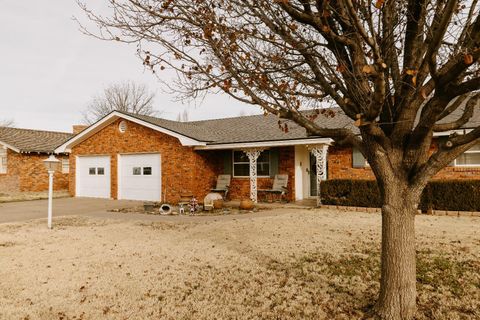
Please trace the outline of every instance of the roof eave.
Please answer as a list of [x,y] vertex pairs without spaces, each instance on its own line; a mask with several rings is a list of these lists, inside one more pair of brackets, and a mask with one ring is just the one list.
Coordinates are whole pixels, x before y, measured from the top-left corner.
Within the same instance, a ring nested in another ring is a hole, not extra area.
[[310,145],[323,144],[330,145],[333,143],[333,139],[329,138],[320,138],[311,138],[279,140],[260,141],[252,142],[225,143],[219,144],[211,144],[204,146],[199,146],[195,147],[195,150],[217,150],[234,149],[257,148],[263,148],[276,147],[287,146],[306,145]]
[[2,141],[0,141],[0,145],[2,145],[7,148],[13,150],[11,151],[15,151],[17,153],[21,153],[21,150],[18,148],[14,147],[14,146],[9,144]]

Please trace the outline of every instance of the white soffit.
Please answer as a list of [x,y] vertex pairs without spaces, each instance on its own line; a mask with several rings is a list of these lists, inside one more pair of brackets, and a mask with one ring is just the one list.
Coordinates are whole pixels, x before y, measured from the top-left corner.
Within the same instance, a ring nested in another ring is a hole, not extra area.
[[435,137],[444,136],[448,136],[455,133],[455,134],[462,135],[468,134],[468,133],[472,131],[472,129],[458,129],[460,130],[455,130],[440,132],[434,132],[433,136]]
[[329,138],[312,138],[308,139],[286,140],[271,141],[251,142],[237,143],[219,144],[200,146],[195,147],[195,150],[215,150],[234,149],[253,148],[289,146],[302,145],[310,145],[323,144],[330,145],[333,143],[333,139]]
[[20,150],[19,149],[8,144],[1,141],[0,142],[0,147],[3,147],[7,149],[10,149],[18,153],[20,153]]

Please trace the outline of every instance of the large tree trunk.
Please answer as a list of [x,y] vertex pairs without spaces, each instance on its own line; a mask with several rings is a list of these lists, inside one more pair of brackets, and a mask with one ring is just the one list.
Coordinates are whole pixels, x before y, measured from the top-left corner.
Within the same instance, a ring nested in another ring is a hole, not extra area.
[[387,320],[411,320],[416,312],[416,259],[414,222],[420,196],[408,186],[407,182],[399,181],[389,181],[381,188],[383,197],[382,218],[382,240],[381,263],[381,282],[380,293],[376,309],[381,318]]

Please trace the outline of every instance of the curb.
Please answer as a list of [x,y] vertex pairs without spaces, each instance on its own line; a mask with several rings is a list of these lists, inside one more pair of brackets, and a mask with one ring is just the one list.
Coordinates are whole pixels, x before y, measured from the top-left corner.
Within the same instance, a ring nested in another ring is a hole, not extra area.
[[[441,216],[464,217],[480,217],[480,212],[462,211],[455,211],[437,210],[433,210],[431,214],[423,214],[419,209],[417,215]],[[342,212],[346,212],[348,211],[353,212],[376,213],[381,213],[381,208],[359,207],[344,206],[328,205],[322,205],[320,208],[332,210],[337,210]]]

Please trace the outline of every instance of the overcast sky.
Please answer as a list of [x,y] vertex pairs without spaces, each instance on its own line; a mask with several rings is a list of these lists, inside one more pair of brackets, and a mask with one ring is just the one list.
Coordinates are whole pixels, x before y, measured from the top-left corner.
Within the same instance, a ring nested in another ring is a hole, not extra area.
[[[174,101],[174,96],[163,93],[157,80],[152,74],[144,70],[142,64],[135,55],[135,47],[117,43],[101,41],[84,35],[79,31],[76,22],[72,20],[73,16],[86,20],[74,0],[21,1],[11,0],[0,0],[0,87],[0,120],[13,119],[17,127],[71,132],[71,125],[81,122],[81,112],[93,95],[101,93],[103,88],[112,83],[127,80],[144,83],[157,94],[154,107],[163,112],[164,118],[175,119],[178,113],[188,108],[191,120],[195,120],[231,116],[236,116],[243,112],[249,114],[260,113],[255,107],[244,105],[224,95],[209,96],[201,105],[184,105]],[[100,9],[104,15],[109,12]]]

